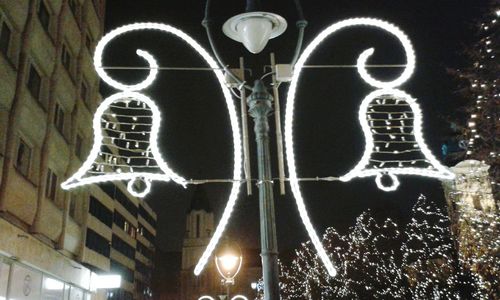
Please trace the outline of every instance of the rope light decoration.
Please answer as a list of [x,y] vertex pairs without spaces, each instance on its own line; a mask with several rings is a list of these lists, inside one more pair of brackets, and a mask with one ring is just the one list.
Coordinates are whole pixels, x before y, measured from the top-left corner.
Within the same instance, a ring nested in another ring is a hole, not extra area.
[[[294,67],[294,71],[288,93],[285,114],[285,135],[286,155],[291,187],[300,215],[313,244],[330,276],[336,276],[336,270],[324,249],[313,227],[307,212],[298,179],[294,153],[293,126],[294,107],[298,82],[304,65],[316,48],[329,36],[343,29],[358,26],[373,27],[387,31],[400,41],[404,49],[406,60],[406,66],[402,73],[395,79],[391,81],[381,81],[374,78],[370,75],[366,67],[368,59],[373,55],[374,49],[370,48],[362,52],[357,59],[357,71],[364,81],[377,89],[364,98],[359,111],[359,120],[365,136],[365,151],[359,163],[345,175],[339,178],[343,181],[350,181],[352,178],[374,176],[378,187],[385,191],[392,191],[397,189],[399,181],[395,175],[416,175],[432,177],[443,179],[451,179],[455,176],[436,160],[426,145],[422,136],[421,125],[421,111],[413,98],[402,91],[395,88],[407,81],[413,73],[415,66],[415,54],[410,41],[406,34],[393,24],[373,18],[351,18],[332,24],[320,33],[303,51]],[[392,104],[390,111],[376,110],[376,105],[382,106]],[[387,186],[383,184],[382,176],[387,175],[393,183]],[[422,157],[412,156],[415,150],[420,150]],[[399,155],[396,159],[388,159],[387,155]],[[399,156],[410,156],[405,162]],[[413,147],[408,145],[418,145],[418,149]],[[402,108],[409,109],[405,112]],[[378,118],[382,122],[380,126]],[[382,136],[389,139],[384,140]],[[372,153],[377,154],[372,157]]]
[[[171,170],[162,158],[157,146],[157,139],[159,132],[160,112],[154,102],[146,96],[138,92],[150,86],[156,78],[159,68],[153,56],[145,50],[137,50],[137,55],[145,59],[149,67],[149,73],[143,81],[132,85],[128,85],[120,82],[108,75],[102,63],[103,52],[108,43],[119,36],[132,31],[147,30],[161,31],[169,33],[184,41],[202,57],[215,74],[224,96],[231,123],[232,132],[234,164],[232,177],[233,181],[229,197],[220,221],[207,247],[195,269],[196,276],[202,271],[216,246],[227,224],[235,205],[240,188],[240,182],[242,167],[242,149],[238,118],[231,94],[225,84],[224,75],[215,61],[202,46],[184,32],[169,25],[157,23],[137,23],[123,26],[111,31],[102,38],[96,47],[94,58],[94,64],[96,71],[104,82],[121,91],[105,99],[98,108],[93,120],[94,144],[87,159],[75,174],[61,184],[62,188],[68,190],[76,187],[94,183],[122,180],[128,180],[127,190],[134,196],[143,197],[150,191],[151,181],[173,181],[184,186],[189,183],[185,179]],[[138,191],[136,185],[142,181],[145,187],[142,191]]]

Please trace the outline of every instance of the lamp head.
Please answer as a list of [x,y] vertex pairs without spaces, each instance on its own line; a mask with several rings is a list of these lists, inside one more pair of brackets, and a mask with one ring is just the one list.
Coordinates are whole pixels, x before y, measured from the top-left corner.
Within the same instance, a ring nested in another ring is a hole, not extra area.
[[223,31],[225,35],[234,40],[243,43],[249,52],[256,54],[261,52],[267,44],[268,40],[276,37],[282,34],[286,30],[287,24],[286,20],[282,17],[273,13],[256,11],[254,12],[247,12],[234,16],[226,21],[223,26]]
[[227,282],[234,282],[234,278],[238,273],[241,267],[242,263],[242,258],[241,249],[234,243],[227,243],[221,246],[216,252],[215,257],[215,262],[217,269],[220,274],[225,280]]

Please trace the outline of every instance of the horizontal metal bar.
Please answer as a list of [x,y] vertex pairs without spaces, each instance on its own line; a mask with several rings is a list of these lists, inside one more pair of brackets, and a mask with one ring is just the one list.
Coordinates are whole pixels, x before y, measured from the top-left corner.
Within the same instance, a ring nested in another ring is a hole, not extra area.
[[[100,69],[109,70],[148,70],[152,69],[161,70],[166,70],[189,71],[203,71],[224,70],[224,68],[195,67],[160,67],[152,68],[148,67],[128,66],[104,66]],[[303,68],[357,68],[357,65],[349,64],[351,65],[334,64],[336,65],[304,65]],[[408,65],[404,64],[373,64],[369,65],[365,65],[366,68],[404,68]],[[250,68],[246,68],[245,71],[253,71]]]

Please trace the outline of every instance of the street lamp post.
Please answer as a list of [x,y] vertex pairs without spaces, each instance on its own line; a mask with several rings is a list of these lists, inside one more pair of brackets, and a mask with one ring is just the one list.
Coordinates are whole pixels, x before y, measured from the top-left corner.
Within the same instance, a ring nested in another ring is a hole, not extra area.
[[257,146],[258,166],[259,180],[258,178],[259,198],[260,222],[261,248],[261,252],[263,272],[264,292],[265,300],[275,300],[279,299],[279,287],[278,266],[277,259],[278,253],[276,233],[274,204],[269,145],[269,126],[268,117],[272,110],[272,105],[273,97],[269,94],[261,80],[256,80],[252,92],[247,101],[249,108],[249,113],[254,120],[254,129]]

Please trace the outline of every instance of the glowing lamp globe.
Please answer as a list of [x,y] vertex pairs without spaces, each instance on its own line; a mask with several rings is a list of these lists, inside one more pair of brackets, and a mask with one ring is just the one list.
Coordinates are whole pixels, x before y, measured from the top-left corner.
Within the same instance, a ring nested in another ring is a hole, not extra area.
[[227,283],[233,283],[235,277],[238,273],[241,268],[242,262],[242,256],[240,248],[235,244],[227,243],[220,247],[215,256],[215,263],[218,271]]
[[247,12],[233,17],[226,21],[223,26],[223,31],[225,35],[234,40],[242,43],[249,52],[256,54],[261,52],[265,47],[270,39],[274,38],[282,34],[286,30],[287,24],[286,20],[282,17],[276,14],[265,12]]

